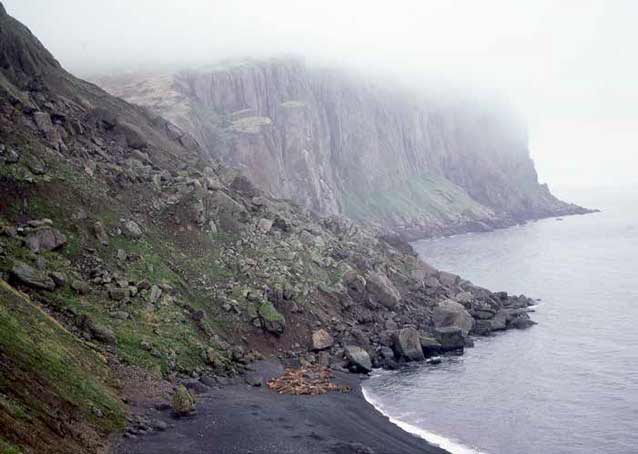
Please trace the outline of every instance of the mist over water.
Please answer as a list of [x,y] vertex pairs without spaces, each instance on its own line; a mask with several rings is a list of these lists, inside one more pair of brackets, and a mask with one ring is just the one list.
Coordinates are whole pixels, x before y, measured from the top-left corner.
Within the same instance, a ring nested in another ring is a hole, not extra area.
[[550,453],[579,454],[602,452],[615,454],[636,452],[638,445],[638,278],[638,193],[580,194],[580,202],[603,210],[601,214],[567,217],[561,222],[551,219],[505,230],[416,243],[415,248],[423,258],[439,268],[455,272],[477,284],[493,290],[504,290],[543,299],[532,317],[540,324],[525,331],[513,331],[489,338],[481,338],[461,357],[449,357],[439,366],[416,365],[398,372],[383,373],[369,380],[366,385],[368,396],[393,418],[475,449],[492,454],[527,453]]

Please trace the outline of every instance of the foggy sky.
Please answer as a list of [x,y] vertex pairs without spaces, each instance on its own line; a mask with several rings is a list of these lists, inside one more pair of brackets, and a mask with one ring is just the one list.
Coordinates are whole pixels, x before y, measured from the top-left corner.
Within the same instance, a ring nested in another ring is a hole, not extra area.
[[569,186],[638,185],[638,59],[635,52],[638,41],[638,2],[631,0],[502,0],[435,1],[311,0],[208,0],[3,0],[8,13],[25,23],[69,70],[81,76],[161,65],[206,64],[225,57],[262,56],[293,54],[320,61],[382,73],[390,73],[413,84],[430,85],[434,79],[460,85],[468,91],[500,91],[526,116],[530,130],[530,147],[542,180],[558,189]]

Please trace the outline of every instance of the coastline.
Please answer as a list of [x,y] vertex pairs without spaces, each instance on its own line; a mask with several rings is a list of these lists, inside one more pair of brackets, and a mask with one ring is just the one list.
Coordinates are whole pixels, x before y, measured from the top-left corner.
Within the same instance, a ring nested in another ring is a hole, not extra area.
[[380,413],[389,419],[390,422],[396,425],[405,431],[418,437],[423,439],[429,443],[442,449],[451,454],[487,454],[487,453],[465,446],[455,441],[436,434],[412,425],[399,419],[390,416],[377,401],[373,398],[369,392],[362,388],[362,392],[365,400],[369,403]]
[[155,432],[135,438],[122,439],[113,452],[119,454],[167,454],[171,453],[194,454],[218,454],[241,453],[264,454],[398,454],[452,454],[401,428],[366,400],[359,375],[336,372],[334,381],[352,386],[352,391],[347,393],[332,392],[316,396],[280,395],[263,387],[235,384],[216,388],[198,396],[197,412],[194,416],[176,419],[172,417],[169,410],[148,409],[156,414],[156,418],[165,422],[168,427],[165,431]]
[[483,233],[512,227],[518,225],[523,225],[529,222],[534,222],[546,219],[585,215],[590,214],[599,213],[600,209],[592,209],[577,207],[569,210],[558,210],[555,212],[516,217],[512,217],[508,216],[489,220],[469,220],[454,224],[398,226],[388,228],[384,235],[393,236],[397,236],[407,242],[447,237],[470,233]]

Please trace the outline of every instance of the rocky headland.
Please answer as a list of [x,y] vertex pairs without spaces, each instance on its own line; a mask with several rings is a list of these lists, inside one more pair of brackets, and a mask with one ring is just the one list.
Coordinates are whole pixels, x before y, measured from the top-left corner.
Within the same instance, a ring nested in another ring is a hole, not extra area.
[[345,70],[308,65],[298,58],[263,60],[246,59],[172,72],[126,74],[94,78],[97,83],[111,93],[148,108],[192,134],[211,156],[230,166],[241,169],[260,189],[275,197],[290,199],[321,216],[342,215],[361,223],[411,239],[473,231],[484,231],[544,217],[586,213],[586,209],[557,200],[545,184],[540,184],[529,152],[527,130],[511,108],[493,99],[478,101],[459,95],[430,93]]
[[[143,107],[133,105],[67,73],[25,26],[9,16],[0,4],[0,451],[4,453],[105,453],[124,436],[132,452],[166,452],[142,446],[177,445],[186,453],[202,452],[196,438],[202,430],[238,448],[212,452],[246,452],[245,440],[252,440],[252,452],[299,452],[300,446],[317,446],[313,452],[359,453],[407,452],[438,452],[395,427],[362,400],[356,383],[346,372],[368,373],[375,367],[393,368],[448,352],[459,353],[472,344],[472,337],[533,324],[528,315],[529,297],[490,292],[455,275],[435,269],[419,259],[405,239],[327,211],[328,217],[273,196],[242,173],[213,158],[209,143]],[[261,374],[264,360],[291,368],[287,375],[292,382],[275,389],[320,389],[319,397],[279,395]],[[289,451],[267,448],[286,423],[301,436]],[[272,406],[272,412],[300,417],[286,422],[263,414]],[[571,211],[542,189],[534,189],[562,210]],[[199,394],[214,396],[214,405],[207,406],[193,396]],[[189,419],[196,409],[211,419]],[[336,389],[323,379],[334,373]],[[249,401],[260,407],[251,414]]]

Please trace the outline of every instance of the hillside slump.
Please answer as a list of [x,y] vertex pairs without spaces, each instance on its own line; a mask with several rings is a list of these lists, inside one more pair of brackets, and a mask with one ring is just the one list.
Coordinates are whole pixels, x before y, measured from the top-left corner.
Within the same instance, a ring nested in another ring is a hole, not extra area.
[[322,215],[341,214],[366,223],[377,224],[417,237],[446,232],[486,229],[534,218],[583,212],[581,208],[558,201],[539,181],[529,153],[526,130],[506,107],[484,107],[468,102],[444,100],[377,83],[340,71],[311,68],[296,59],[243,61],[169,74],[137,74],[101,78],[97,82],[109,91],[130,101],[150,107],[188,131],[215,157],[232,166],[240,168],[262,189],[277,197],[289,198]]

